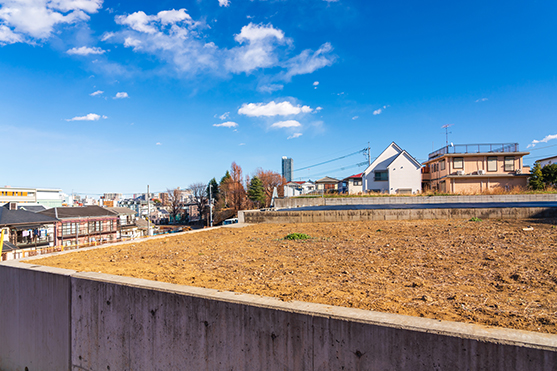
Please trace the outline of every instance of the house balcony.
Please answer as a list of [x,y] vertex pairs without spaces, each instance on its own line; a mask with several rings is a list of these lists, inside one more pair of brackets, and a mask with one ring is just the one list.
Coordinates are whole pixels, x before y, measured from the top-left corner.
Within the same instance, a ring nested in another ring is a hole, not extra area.
[[448,154],[457,154],[480,153],[502,153],[519,152],[519,147],[518,143],[489,143],[485,144],[462,144],[448,145],[437,150],[429,154],[428,161],[441,156]]

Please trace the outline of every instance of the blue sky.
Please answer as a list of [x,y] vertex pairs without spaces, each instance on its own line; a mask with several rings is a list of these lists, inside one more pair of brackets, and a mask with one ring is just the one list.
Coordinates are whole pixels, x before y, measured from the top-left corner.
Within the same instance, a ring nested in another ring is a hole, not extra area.
[[[449,141],[456,143],[490,143],[519,142],[521,150],[532,151],[525,164],[557,153],[557,51],[557,2],[551,1],[517,2],[375,1],[337,0],[204,0],[115,2],[99,0],[0,0],[0,134],[3,140],[3,186],[52,187],[90,195],[106,192],[139,193],[149,184],[153,192],[221,178],[234,160],[249,176],[259,167],[280,172],[282,155],[294,158],[294,170],[354,152],[370,145],[373,158],[393,140],[422,162],[430,151],[446,144],[443,126],[451,123]],[[325,165],[293,173],[297,177],[316,179],[327,175],[339,178],[363,171],[364,155],[359,154]]]

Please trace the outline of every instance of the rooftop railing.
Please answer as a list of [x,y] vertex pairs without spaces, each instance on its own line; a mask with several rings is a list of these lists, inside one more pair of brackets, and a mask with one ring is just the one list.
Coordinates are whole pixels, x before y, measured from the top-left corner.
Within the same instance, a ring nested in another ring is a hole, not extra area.
[[491,153],[514,152],[519,152],[519,147],[518,143],[489,143],[487,144],[463,144],[449,145],[441,148],[429,154],[429,160],[442,156],[446,154],[454,154],[477,153]]

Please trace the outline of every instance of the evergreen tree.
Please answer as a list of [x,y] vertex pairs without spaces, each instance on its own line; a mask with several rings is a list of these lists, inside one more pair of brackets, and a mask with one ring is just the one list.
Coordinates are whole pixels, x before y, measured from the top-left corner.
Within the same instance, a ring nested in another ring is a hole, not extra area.
[[550,164],[545,166],[544,166],[541,171],[543,176],[543,182],[544,182],[546,186],[551,186],[556,187],[557,185],[557,164]]
[[207,196],[208,197],[211,195],[214,200],[217,200],[219,196],[219,185],[216,180],[215,178],[212,178],[209,183],[206,190]]
[[259,207],[265,204],[265,194],[262,181],[256,176],[251,179],[248,190],[247,194],[249,199],[253,202]]
[[531,174],[532,174],[528,180],[528,187],[534,190],[540,190],[544,189],[543,173],[540,165],[539,162],[535,162],[534,165],[533,169],[531,170]]

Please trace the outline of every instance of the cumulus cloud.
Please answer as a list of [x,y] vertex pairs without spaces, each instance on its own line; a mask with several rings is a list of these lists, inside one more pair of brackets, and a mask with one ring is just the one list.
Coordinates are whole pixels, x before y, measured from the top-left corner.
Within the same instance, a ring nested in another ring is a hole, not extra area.
[[228,7],[230,5],[230,1],[228,0],[218,0],[219,4],[219,6],[224,7]]
[[274,123],[271,126],[271,128],[288,128],[301,127],[302,125],[298,121],[294,120],[285,120],[287,121],[282,121]]
[[97,121],[102,118],[105,119],[108,117],[103,115],[103,116],[97,114],[91,113],[84,116],[77,116],[71,119],[66,119],[66,121]]
[[373,111],[373,115],[378,115],[382,113],[383,109],[379,108],[381,109],[378,109]]
[[270,117],[279,115],[282,116],[295,115],[303,113],[311,113],[313,110],[309,106],[293,105],[289,102],[285,101],[278,103],[272,101],[266,104],[262,103],[255,103],[243,104],[241,108],[238,111],[238,113],[252,117],[262,117],[260,116]]
[[534,140],[526,147],[528,148],[535,147],[537,144],[542,143],[546,143],[551,140],[557,139],[557,134],[553,135],[548,135],[542,139],[540,140]]
[[85,56],[93,54],[93,55],[104,54],[106,51],[98,47],[89,47],[83,46],[79,48],[75,47],[66,51],[67,54],[72,55],[76,55]]
[[159,142],[157,142],[156,145],[158,146],[163,145]]
[[203,31],[209,27],[203,21],[194,21],[184,8],[179,10],[163,11],[151,16],[141,11],[126,15],[117,16],[114,21],[124,27],[121,31],[105,34],[103,40],[122,44],[135,52],[150,54],[173,65],[178,73],[186,73],[192,75],[206,72],[210,74],[224,76],[228,74],[254,74],[262,69],[275,68],[276,72],[272,75],[265,75],[268,81],[264,84],[259,84],[258,90],[270,92],[282,89],[281,81],[290,81],[293,76],[309,73],[334,63],[335,57],[331,54],[332,46],[326,42],[316,51],[308,49],[293,57],[289,56],[294,45],[292,39],[286,37],[284,32],[270,24],[260,24],[250,23],[242,27],[239,33],[233,36],[237,45],[230,48],[221,48],[209,41]]
[[100,95],[104,93],[104,91],[98,90],[90,94],[90,96],[95,96]]
[[28,42],[33,43],[33,40],[42,40],[48,38],[54,32],[54,27],[60,24],[71,24],[89,20],[89,14],[95,13],[101,8],[103,0],[0,0],[0,39],[0,43]]
[[352,120],[355,120],[359,118],[359,116],[356,116],[352,117]]
[[225,64],[228,70],[235,73],[244,72],[249,72],[259,68],[265,68],[274,66],[278,64],[278,58],[275,45],[288,42],[284,35],[283,31],[276,29],[271,25],[257,25],[250,23],[249,25],[242,27],[241,32],[235,36],[235,40],[242,45],[229,50]]
[[118,92],[113,99],[120,99],[129,98],[129,96],[127,92]]
[[483,98],[479,99],[475,101],[476,103],[481,102],[487,101],[489,99],[487,98]]
[[238,124],[234,122],[230,121],[219,124],[213,124],[214,127],[222,127],[233,128],[238,127]]
[[294,139],[299,137],[303,135],[302,133],[294,133],[294,134],[286,138],[289,139]]

